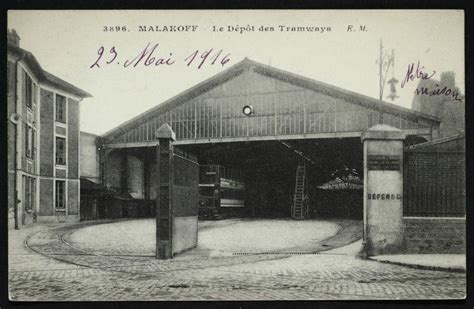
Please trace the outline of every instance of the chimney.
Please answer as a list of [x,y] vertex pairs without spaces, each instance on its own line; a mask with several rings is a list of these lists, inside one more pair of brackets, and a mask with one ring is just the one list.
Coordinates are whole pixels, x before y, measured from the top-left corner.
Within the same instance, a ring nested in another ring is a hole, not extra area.
[[15,45],[13,46],[19,47],[20,38],[15,29],[11,29],[13,30],[8,30],[7,39],[8,37],[8,44]]
[[449,71],[447,72],[443,72],[441,75],[440,79],[440,83],[443,87],[445,86],[453,90],[455,89],[455,74],[453,71]]

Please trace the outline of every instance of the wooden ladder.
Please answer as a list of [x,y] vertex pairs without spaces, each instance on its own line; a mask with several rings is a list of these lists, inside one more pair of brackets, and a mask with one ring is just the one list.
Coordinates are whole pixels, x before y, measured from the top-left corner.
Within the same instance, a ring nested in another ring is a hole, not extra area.
[[297,168],[296,175],[295,189],[294,196],[293,204],[291,210],[291,218],[299,220],[304,219],[307,215],[308,210],[307,199],[306,167],[305,164],[299,164]]

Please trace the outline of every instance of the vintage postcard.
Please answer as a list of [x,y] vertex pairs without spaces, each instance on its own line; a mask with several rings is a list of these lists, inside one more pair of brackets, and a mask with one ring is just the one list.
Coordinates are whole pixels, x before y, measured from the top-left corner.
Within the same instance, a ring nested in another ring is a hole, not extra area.
[[464,16],[463,10],[179,10],[9,10],[8,15],[7,79],[8,195],[8,288],[10,301],[319,300],[365,300],[464,299],[466,295],[465,99]]

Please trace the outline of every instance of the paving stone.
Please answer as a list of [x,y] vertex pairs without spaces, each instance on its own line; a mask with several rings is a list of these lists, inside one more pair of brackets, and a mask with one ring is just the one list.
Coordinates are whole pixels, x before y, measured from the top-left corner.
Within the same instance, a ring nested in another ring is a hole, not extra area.
[[[466,278],[464,273],[417,269],[365,260],[343,250],[318,254],[304,255],[278,254],[222,256],[212,256],[205,250],[190,251],[171,260],[162,261],[149,257],[99,255],[72,247],[65,243],[63,237],[77,229],[94,223],[82,224],[66,224],[58,226],[41,226],[9,233],[9,292],[12,300],[60,301],[111,300],[282,300],[383,299],[430,299],[463,298],[466,292]],[[345,241],[333,239],[332,243],[341,245]]]

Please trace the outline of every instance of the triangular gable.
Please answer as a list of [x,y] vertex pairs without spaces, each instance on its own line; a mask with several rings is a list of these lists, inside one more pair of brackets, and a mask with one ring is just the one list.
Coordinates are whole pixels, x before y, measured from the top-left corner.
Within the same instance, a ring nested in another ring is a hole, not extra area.
[[[172,122],[174,113],[186,113],[186,111],[180,111],[182,105],[195,100],[201,101],[210,98],[221,98],[237,96],[270,94],[274,92],[284,99],[285,95],[294,92],[304,93],[305,99],[312,103],[319,101],[319,105],[339,106],[340,110],[370,111],[392,115],[410,122],[419,123],[427,127],[438,124],[439,120],[435,117],[427,115],[396,105],[384,102],[359,94],[281,70],[252,61],[247,58],[224,71],[208,79],[153,108],[135,117],[116,128],[106,133],[102,137],[109,141],[113,140],[130,130],[151,121],[155,118],[160,118],[157,122]],[[319,98],[315,97],[311,98],[311,94],[319,94]],[[309,108],[318,108],[313,103]],[[169,116],[163,118],[163,115],[168,112]],[[289,109],[294,104],[289,104]],[[326,111],[323,107],[322,112]]]

